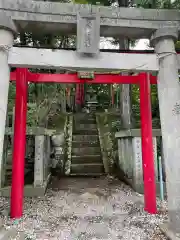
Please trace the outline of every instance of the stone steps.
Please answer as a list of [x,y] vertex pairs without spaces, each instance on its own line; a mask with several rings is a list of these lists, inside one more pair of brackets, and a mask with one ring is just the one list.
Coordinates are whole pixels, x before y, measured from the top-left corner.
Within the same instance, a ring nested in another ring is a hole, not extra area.
[[88,119],[89,118],[84,118],[82,119],[78,119],[74,120],[74,124],[78,123],[79,124],[96,124],[96,119],[92,118]]
[[75,113],[74,120],[74,121],[83,122],[85,120],[89,122],[93,122],[96,123],[95,115],[91,113],[77,113],[76,115]]
[[85,129],[74,129],[73,134],[78,135],[87,135],[88,132],[88,135],[98,135],[98,130],[96,129],[92,129],[89,128]]
[[72,175],[74,172],[74,174],[85,173],[83,174],[93,173],[100,174],[104,172],[104,167],[102,163],[90,163],[76,164],[72,163],[71,166],[71,171]]
[[98,142],[99,140],[99,138],[98,134],[92,135],[79,135],[81,134],[77,135],[74,134],[72,137],[73,141],[84,142]]
[[72,147],[87,147],[85,146],[92,147],[99,147],[99,142],[97,141],[90,142],[88,141],[73,141],[72,143]]
[[88,129],[86,128],[91,129],[97,129],[96,124],[94,123],[74,123],[74,129],[79,130]]
[[77,173],[79,174],[75,173],[70,173],[72,174],[69,176],[73,177],[77,177],[75,178],[80,177],[96,177],[94,178],[98,177],[97,178],[102,176],[106,174],[103,172],[101,173]]
[[100,154],[101,152],[99,147],[91,147],[87,146],[85,147],[72,147],[72,153],[73,157],[75,155],[79,156],[80,154],[80,156],[84,155],[82,156],[87,155]]
[[98,132],[97,128],[95,115],[89,114],[80,114],[74,116],[73,127],[72,145],[71,168],[71,176],[92,176],[90,177],[96,176],[94,177],[100,176],[104,174],[104,167],[102,159],[100,146]]
[[98,155],[92,155],[76,156],[72,156],[72,163],[75,164],[94,163],[102,163],[102,159],[100,154],[96,154]]

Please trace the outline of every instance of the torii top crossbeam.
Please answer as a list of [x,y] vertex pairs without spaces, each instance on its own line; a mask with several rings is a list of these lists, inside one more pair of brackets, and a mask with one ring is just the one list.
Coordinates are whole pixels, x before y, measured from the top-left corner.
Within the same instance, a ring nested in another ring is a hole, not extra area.
[[42,34],[42,32],[60,32],[64,34],[76,34],[76,25],[79,20],[79,15],[87,16],[89,15],[94,16],[98,16],[100,26],[100,36],[106,36],[116,37],[122,36],[132,38],[148,38],[154,30],[164,27],[178,27],[180,19],[179,11],[177,10],[152,9],[132,8],[120,8],[114,7],[94,6],[86,4],[73,4],[38,1],[12,0],[0,1],[0,12],[3,12],[7,15],[13,18],[21,29],[32,32]]

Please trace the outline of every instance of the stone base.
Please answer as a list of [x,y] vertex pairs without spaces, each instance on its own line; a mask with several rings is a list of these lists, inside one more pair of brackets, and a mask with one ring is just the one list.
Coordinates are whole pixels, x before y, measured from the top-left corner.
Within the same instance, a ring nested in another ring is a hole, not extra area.
[[173,232],[170,230],[168,223],[164,223],[164,224],[159,225],[159,227],[163,234],[170,240],[180,240],[180,233],[178,236]]
[[5,227],[3,227],[3,222],[4,222],[0,217],[0,240],[4,240],[15,239],[24,240],[25,238],[25,236],[23,232],[18,233],[16,229],[14,228],[9,229],[5,229]]
[[[141,194],[144,194],[144,185],[142,184],[138,184],[140,185],[133,185],[133,189],[137,192]],[[160,183],[158,182],[156,182],[156,193],[159,198],[160,195]],[[166,188],[165,183],[163,184],[164,190],[164,194],[166,197]]]
[[[24,196],[27,197],[37,197],[44,196],[46,191],[47,187],[49,181],[47,181],[41,186],[36,186],[36,187],[32,185],[26,185],[24,188]],[[6,187],[2,188],[1,188],[0,192],[0,196],[6,197],[10,197],[11,191],[11,186]]]
[[17,231],[14,229],[6,230],[6,229],[2,227],[1,229],[0,227],[0,240],[7,240],[15,238],[17,235]]

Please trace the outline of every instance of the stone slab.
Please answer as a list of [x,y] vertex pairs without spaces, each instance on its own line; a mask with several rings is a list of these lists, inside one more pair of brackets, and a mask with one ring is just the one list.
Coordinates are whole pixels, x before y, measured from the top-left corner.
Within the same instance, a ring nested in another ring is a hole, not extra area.
[[[0,231],[0,240],[9,240],[15,238],[17,235],[17,231],[15,229],[11,229],[7,230],[5,228],[1,228]],[[24,238],[19,238],[22,239]]]
[[[34,187],[33,185],[26,185],[24,188],[24,196],[27,197],[35,197],[44,196],[47,188],[47,185],[49,181],[45,181],[47,182],[44,182],[43,186]],[[1,188],[0,191],[0,196],[5,197],[10,197],[11,191],[11,187],[9,186],[7,187]]]
[[102,71],[104,72],[124,70],[124,69],[137,72],[140,71],[158,71],[159,69],[158,60],[156,54],[152,53],[148,54],[135,53],[137,54],[106,52],[101,52],[93,57],[85,55],[79,55],[76,51],[70,50],[47,49],[43,49],[23,47],[14,47],[10,50],[9,55],[8,62],[10,66],[14,67],[41,68],[62,69],[62,68],[88,71]]
[[[136,186],[132,180],[129,181],[133,182],[131,184],[134,190],[139,193],[142,194],[144,193],[144,186],[143,182],[140,184],[136,184]],[[160,196],[160,183],[158,182],[156,182],[156,193],[159,198]],[[163,185],[164,191],[165,198],[167,195],[166,186],[165,181]]]
[[168,225],[168,223],[164,223],[164,224],[159,225],[159,227],[162,232],[168,239],[169,240],[180,240],[180,234],[178,235],[177,235],[173,232],[171,231]]
[[[149,54],[141,53],[124,53],[104,52],[100,52],[99,56],[92,57],[84,55],[80,56],[76,51],[70,50],[46,49],[42,49],[22,47],[13,47],[10,51],[8,61],[9,65],[13,67],[41,68],[62,69],[62,68],[89,71],[96,71],[105,73],[111,71],[119,71],[124,69],[137,72],[147,72],[158,71],[159,69],[158,59],[155,53],[147,53]],[[178,69],[180,69],[180,54],[177,55],[178,61]]]
[[[115,136],[116,138],[131,137],[140,137],[141,135],[141,129],[130,129],[126,130],[122,130],[118,132],[116,132]],[[153,137],[157,136],[161,136],[161,129],[152,129],[152,131]]]
[[[26,133],[28,135],[47,135],[49,136],[58,134],[56,132],[56,130],[52,129],[41,128],[31,127],[32,128],[27,128]],[[13,135],[14,133],[13,128],[9,127],[6,127],[5,132],[6,135]]]

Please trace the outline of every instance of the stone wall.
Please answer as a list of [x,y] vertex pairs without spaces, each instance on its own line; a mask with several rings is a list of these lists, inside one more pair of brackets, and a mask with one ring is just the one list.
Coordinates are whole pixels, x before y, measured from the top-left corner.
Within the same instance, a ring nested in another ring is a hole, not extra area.
[[50,165],[49,167],[51,149],[50,148],[50,136],[40,135],[36,135],[35,138],[35,152],[34,171],[34,187],[39,187],[44,186],[44,184],[46,181],[47,183],[50,176]]
[[[52,167],[56,168],[58,166],[63,173],[64,169],[66,149],[66,134],[67,130],[68,116],[64,114],[63,118],[61,115],[61,123],[59,124],[57,129],[51,129],[32,127],[27,127],[26,136],[26,144],[25,167],[25,185],[29,185],[40,186],[50,177]],[[10,186],[11,182],[12,172],[12,159],[13,133],[13,129],[7,126],[4,144],[3,167],[2,166],[3,171],[1,175],[2,181],[2,186],[0,187]]]
[[114,173],[115,164],[116,160],[118,157],[118,148],[117,141],[115,138],[115,136],[116,128],[114,128],[113,123],[116,123],[119,117],[115,115],[108,113],[98,113],[100,114],[96,114],[96,118],[99,135],[101,149],[105,171],[106,173],[110,173],[110,174]]
[[[142,156],[141,137],[141,133],[140,129],[131,129],[127,130],[122,130],[115,134],[118,141],[118,155],[119,157],[117,167],[120,170],[127,182],[129,184],[139,193],[143,193],[144,190],[143,185],[143,177]],[[157,139],[161,137],[161,133],[160,129],[153,129],[153,141],[154,159],[154,163],[156,178],[157,193],[159,193],[159,186],[160,188],[159,179],[158,166],[158,162],[157,143]],[[164,164],[163,167],[163,172],[164,170]],[[163,163],[163,158],[162,161]]]
[[71,161],[72,145],[72,138],[73,122],[73,115],[69,115],[67,124],[66,139],[66,155],[65,164],[64,173],[65,175],[69,175],[70,173]]

